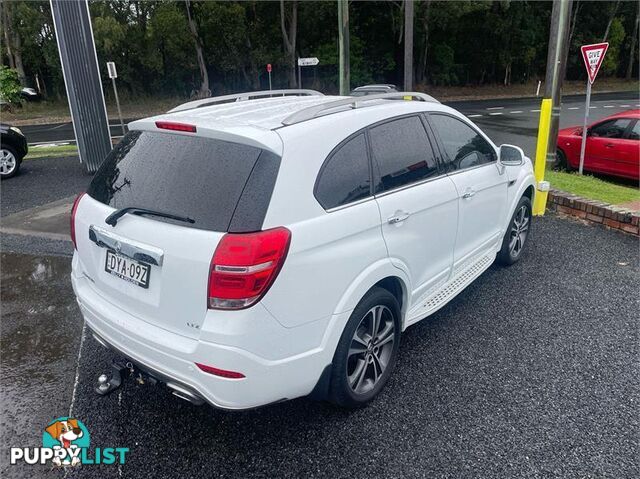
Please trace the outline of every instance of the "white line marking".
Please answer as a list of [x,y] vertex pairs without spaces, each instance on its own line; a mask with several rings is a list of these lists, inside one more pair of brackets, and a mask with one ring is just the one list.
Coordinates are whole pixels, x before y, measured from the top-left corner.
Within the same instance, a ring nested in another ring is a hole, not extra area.
[[592,109],[596,109],[599,107],[595,106],[591,106],[588,108]]
[[481,114],[474,114],[470,115],[467,115],[468,118],[480,117],[484,116]]
[[539,112],[542,110],[538,109],[533,109],[528,111],[532,112]]
[[623,104],[621,105],[619,105],[621,106],[619,107],[628,108],[632,105],[627,104]]
[[79,383],[79,376],[80,370],[79,370],[82,353],[83,346],[85,338],[86,327],[86,323],[83,322],[83,326],[81,334],[81,338],[76,363],[76,370],[74,383],[69,411],[69,417],[73,417],[73,409],[75,402],[77,387]]
[[636,104],[637,107],[640,107],[640,104]]
[[613,105],[604,105],[603,108],[612,108],[615,106]]
[[502,115],[504,114],[501,112],[493,112],[488,114],[491,116]]
[[500,110],[505,108],[503,107],[490,107],[485,109],[489,110]]
[[578,107],[569,107],[568,110],[577,110],[580,108]]
[[[28,143],[29,148],[30,147],[40,145],[50,145],[53,143],[50,141],[44,141],[42,142],[38,142]],[[57,144],[67,144],[71,143],[75,144],[77,140],[73,139],[68,139],[66,140],[61,140],[54,142]],[[111,139],[119,139],[123,137],[124,136],[121,135],[117,136],[112,136]]]
[[515,114],[522,113],[524,112],[520,110],[515,110],[517,111],[510,111],[511,114]]

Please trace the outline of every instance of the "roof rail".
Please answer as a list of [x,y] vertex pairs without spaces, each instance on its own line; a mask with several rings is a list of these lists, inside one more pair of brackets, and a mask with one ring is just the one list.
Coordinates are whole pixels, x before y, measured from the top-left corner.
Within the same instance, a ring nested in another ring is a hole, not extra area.
[[172,113],[191,109],[198,108],[220,103],[235,101],[243,101],[255,98],[292,95],[301,96],[324,96],[324,94],[315,90],[305,89],[281,89],[279,90],[272,90],[240,93],[213,97],[193,101],[182,104],[168,111],[168,113]]
[[415,92],[393,92],[366,96],[345,98],[333,101],[330,101],[302,109],[286,117],[282,122],[283,125],[287,126],[306,121],[323,115],[320,115],[328,110],[346,106],[354,109],[373,105],[366,105],[365,103],[373,102],[377,100],[390,99],[405,99],[403,100],[415,99],[420,101],[440,103],[439,101],[427,94]]

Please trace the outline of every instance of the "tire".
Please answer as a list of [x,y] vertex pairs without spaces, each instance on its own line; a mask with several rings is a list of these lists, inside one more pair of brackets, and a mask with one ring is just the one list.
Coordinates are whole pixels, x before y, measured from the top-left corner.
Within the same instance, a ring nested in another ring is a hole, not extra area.
[[[400,308],[396,298],[388,290],[377,287],[371,290],[360,302],[353,311],[347,323],[337,347],[332,365],[329,394],[329,400],[339,406],[347,408],[361,407],[373,399],[384,387],[396,363],[401,335]],[[372,326],[376,332],[373,336],[378,338],[377,342],[370,342]],[[373,326],[376,318],[378,327]]]
[[557,149],[556,156],[557,160],[556,161],[556,165],[554,169],[562,171],[566,171],[568,172],[573,171],[573,169],[568,161],[565,153],[561,149]]
[[0,178],[5,179],[10,178],[18,174],[21,162],[21,159],[14,149],[10,146],[2,144],[0,152]]
[[503,265],[508,266],[517,262],[520,258],[531,232],[532,214],[531,200],[527,197],[523,196],[518,203],[516,207],[506,232],[504,236],[501,249],[497,257],[498,262]]

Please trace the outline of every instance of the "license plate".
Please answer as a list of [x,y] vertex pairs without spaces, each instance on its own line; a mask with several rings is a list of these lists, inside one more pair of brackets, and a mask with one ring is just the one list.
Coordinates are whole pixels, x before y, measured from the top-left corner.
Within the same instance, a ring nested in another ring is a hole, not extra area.
[[149,284],[150,270],[150,265],[143,263],[134,260],[117,254],[111,250],[107,250],[105,265],[105,271],[124,280],[132,283],[143,288],[148,288]]

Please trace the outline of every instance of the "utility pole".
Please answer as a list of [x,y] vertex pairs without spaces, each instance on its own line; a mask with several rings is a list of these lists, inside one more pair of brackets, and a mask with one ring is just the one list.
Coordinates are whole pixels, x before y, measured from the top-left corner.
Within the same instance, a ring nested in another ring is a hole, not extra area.
[[338,6],[339,40],[339,91],[340,95],[348,95],[350,91],[350,55],[349,32],[349,21],[348,0],[337,0]]
[[413,44],[414,10],[414,0],[405,0],[404,5],[404,87],[404,91],[413,91]]
[[568,48],[568,34],[572,0],[554,0],[552,10],[546,71],[544,96],[541,106],[534,170],[537,184],[537,188],[533,208],[533,215],[543,215],[545,210],[549,184],[544,181],[544,174],[547,163],[556,164],[556,149],[561,109],[561,90],[565,72],[566,49]]

